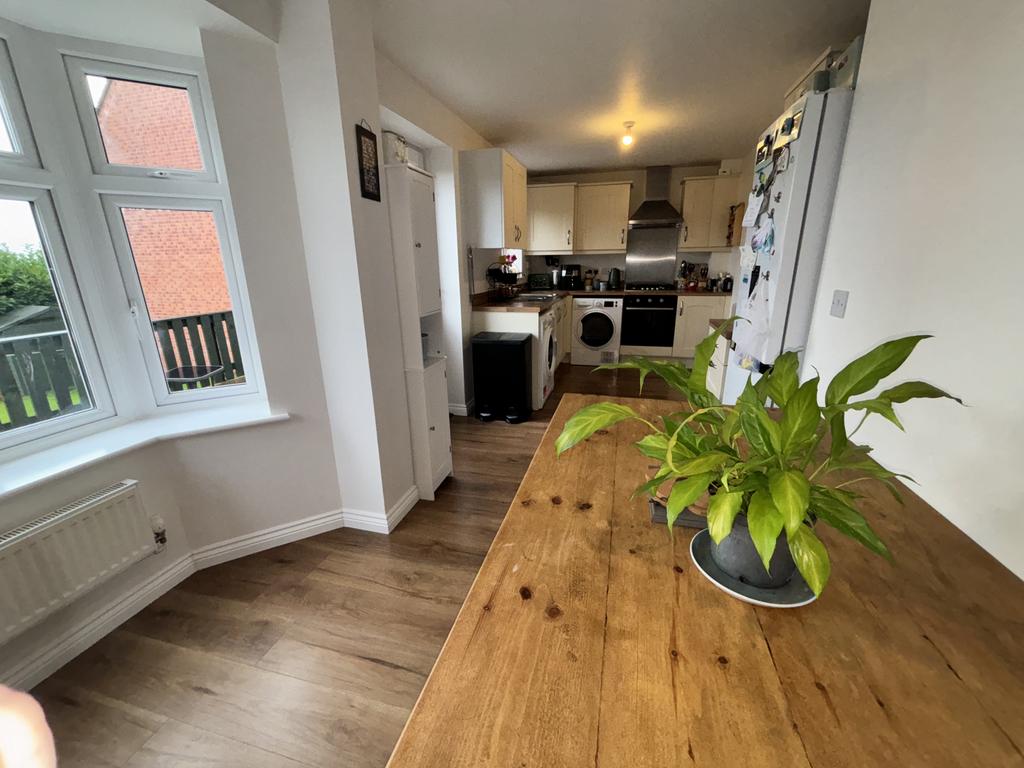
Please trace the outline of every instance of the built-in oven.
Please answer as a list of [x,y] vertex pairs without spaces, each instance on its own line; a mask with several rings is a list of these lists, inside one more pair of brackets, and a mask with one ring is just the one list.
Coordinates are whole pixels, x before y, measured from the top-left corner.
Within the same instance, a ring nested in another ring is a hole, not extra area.
[[[621,334],[621,346],[626,347],[659,348],[651,352],[668,354],[673,346],[678,299],[677,295],[627,295],[624,300]],[[642,350],[636,352],[643,354]]]

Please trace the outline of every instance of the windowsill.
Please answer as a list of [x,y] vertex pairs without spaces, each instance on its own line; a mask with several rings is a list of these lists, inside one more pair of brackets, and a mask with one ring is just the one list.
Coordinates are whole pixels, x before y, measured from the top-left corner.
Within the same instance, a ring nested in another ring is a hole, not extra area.
[[180,438],[282,421],[289,419],[289,413],[272,413],[266,403],[259,403],[197,410],[149,417],[132,421],[18,458],[0,465],[0,500],[31,489],[62,476],[158,442]]

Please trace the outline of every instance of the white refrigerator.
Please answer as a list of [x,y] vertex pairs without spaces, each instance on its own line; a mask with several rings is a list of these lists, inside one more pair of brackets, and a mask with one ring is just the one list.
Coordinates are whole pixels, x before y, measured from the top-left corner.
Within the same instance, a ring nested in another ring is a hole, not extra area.
[[783,351],[802,350],[806,345],[824,252],[853,95],[850,89],[834,89],[820,93],[809,93],[793,104],[760,135],[755,156],[754,181],[744,221],[746,227],[739,277],[734,284],[733,300],[736,314],[746,317],[752,322],[737,321],[723,391],[723,402],[733,404],[750,376],[758,377]]

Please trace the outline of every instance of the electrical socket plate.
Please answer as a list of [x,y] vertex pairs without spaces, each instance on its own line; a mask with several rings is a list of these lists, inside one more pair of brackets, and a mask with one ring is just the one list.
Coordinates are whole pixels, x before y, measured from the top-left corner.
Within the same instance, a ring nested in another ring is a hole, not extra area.
[[843,290],[834,290],[830,312],[831,315],[838,318],[844,318],[847,306],[849,295],[849,291]]

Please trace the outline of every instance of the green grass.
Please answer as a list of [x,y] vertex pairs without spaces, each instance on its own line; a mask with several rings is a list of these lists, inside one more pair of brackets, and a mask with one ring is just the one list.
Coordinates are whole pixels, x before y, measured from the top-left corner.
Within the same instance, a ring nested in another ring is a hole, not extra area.
[[[22,400],[25,411],[29,418],[35,418],[37,415],[35,404],[29,395],[23,395]],[[57,399],[54,391],[51,390],[47,392],[47,405],[50,413],[56,415],[60,411]],[[0,399],[0,425],[9,425],[13,422],[5,402]],[[77,388],[72,388],[69,393],[73,406],[77,406],[81,404],[81,398]]]

